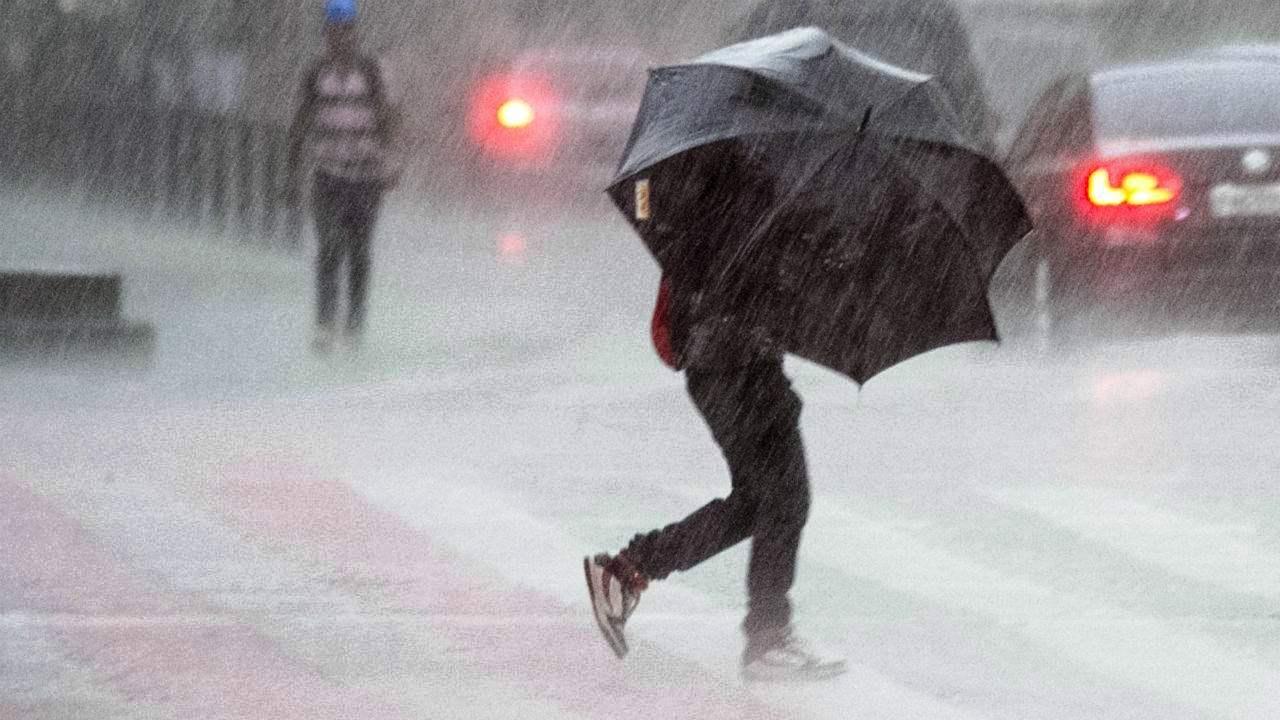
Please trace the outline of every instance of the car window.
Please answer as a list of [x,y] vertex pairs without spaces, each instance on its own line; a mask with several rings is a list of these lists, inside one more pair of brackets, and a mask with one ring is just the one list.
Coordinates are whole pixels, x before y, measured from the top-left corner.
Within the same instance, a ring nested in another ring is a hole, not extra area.
[[1074,155],[1084,151],[1094,143],[1093,102],[1087,87],[1081,86],[1065,100],[1055,125],[1046,129],[1055,140],[1049,145],[1048,153],[1052,156]]
[[1096,83],[1095,98],[1099,136],[1108,139],[1145,139],[1213,134],[1257,134],[1280,133],[1280,74],[1271,63],[1214,63],[1202,66],[1182,65],[1132,76],[1106,78]]
[[1008,155],[1011,161],[1020,164],[1032,160],[1036,153],[1036,147],[1041,136],[1041,129],[1059,104],[1064,88],[1062,81],[1052,85],[1042,93],[1028,109],[1027,114],[1010,148]]
[[1032,106],[1025,121],[1010,150],[1009,160],[1019,164],[1052,158],[1087,147],[1092,142],[1091,107],[1087,88],[1079,77],[1069,76],[1060,79],[1051,85]]

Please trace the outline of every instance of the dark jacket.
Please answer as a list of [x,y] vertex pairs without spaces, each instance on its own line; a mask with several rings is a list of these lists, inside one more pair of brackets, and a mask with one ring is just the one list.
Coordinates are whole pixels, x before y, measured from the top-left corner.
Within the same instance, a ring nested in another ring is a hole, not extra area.
[[775,243],[759,233],[765,211],[773,204],[774,192],[767,179],[733,152],[715,156],[715,162],[704,161],[666,168],[653,190],[654,221],[643,231],[657,235],[651,239],[664,271],[651,325],[651,335],[658,354],[670,367],[737,367],[779,350],[759,320],[768,302],[767,279]]

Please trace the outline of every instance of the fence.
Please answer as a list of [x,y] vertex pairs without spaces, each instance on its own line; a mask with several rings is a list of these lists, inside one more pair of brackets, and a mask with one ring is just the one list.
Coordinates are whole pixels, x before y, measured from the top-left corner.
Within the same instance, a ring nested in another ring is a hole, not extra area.
[[49,103],[29,94],[13,93],[0,116],[0,179],[14,187],[41,187],[68,192],[88,202],[108,204],[137,213],[145,221],[164,219],[184,223],[207,233],[270,246],[297,248],[301,244],[303,221],[298,187],[288,175],[286,131],[283,127],[177,108],[133,107],[121,104]]

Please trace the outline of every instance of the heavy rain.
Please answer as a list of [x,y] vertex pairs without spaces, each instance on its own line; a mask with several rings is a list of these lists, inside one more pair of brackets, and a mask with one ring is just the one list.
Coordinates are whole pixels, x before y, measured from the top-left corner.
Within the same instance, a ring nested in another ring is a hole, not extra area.
[[1272,0],[473,0],[0,0],[0,720],[798,718],[925,720],[1274,720],[1280,711],[1280,162],[1280,7]]

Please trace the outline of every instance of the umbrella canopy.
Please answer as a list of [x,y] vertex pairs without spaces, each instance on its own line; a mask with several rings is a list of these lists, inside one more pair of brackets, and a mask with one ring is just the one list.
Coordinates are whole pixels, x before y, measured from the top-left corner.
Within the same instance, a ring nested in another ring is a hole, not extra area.
[[801,28],[716,50],[685,64],[654,69],[616,176],[619,180],[688,149],[727,139],[777,132],[810,132],[856,128],[902,139],[942,143],[978,152],[979,144],[966,134],[946,91],[930,76],[894,66],[841,44],[819,28]]
[[741,19],[731,25],[727,33],[728,42],[738,42],[807,26],[821,27],[842,42],[896,65],[935,76],[953,98],[966,128],[976,139],[990,145],[997,123],[972,53],[972,42],[963,17],[951,0],[760,0]]
[[684,65],[654,70],[611,193],[667,274],[715,299],[724,315],[739,318],[739,331],[838,370],[860,383],[902,360],[945,344],[997,338],[986,289],[1003,256],[1031,229],[1020,199],[996,165],[963,133],[947,95],[927,76],[891,66],[847,48],[817,29],[801,29],[725,48]]

